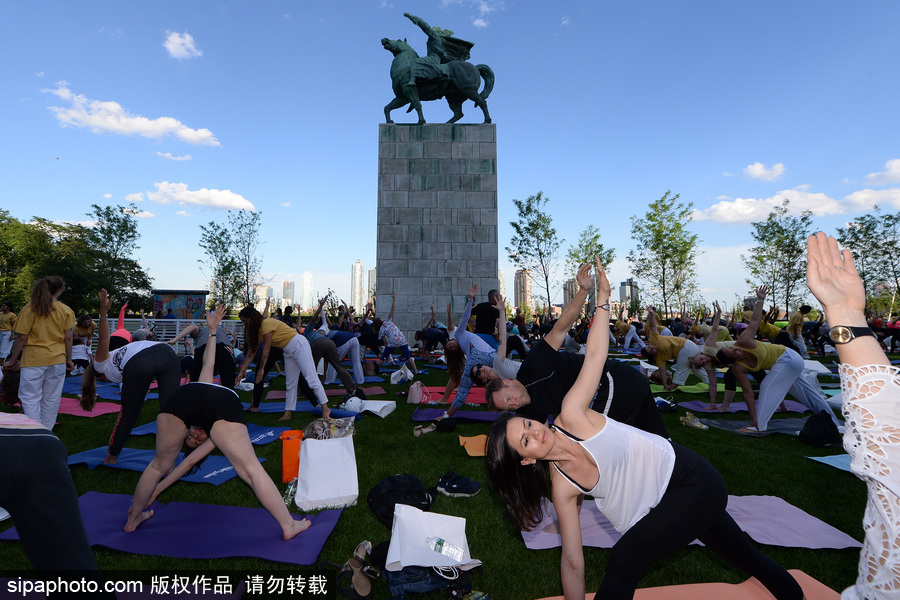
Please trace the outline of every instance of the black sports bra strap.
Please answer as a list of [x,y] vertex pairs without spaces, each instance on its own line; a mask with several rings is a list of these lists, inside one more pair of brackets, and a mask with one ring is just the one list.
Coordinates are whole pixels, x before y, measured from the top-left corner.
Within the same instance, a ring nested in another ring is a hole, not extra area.
[[574,441],[579,442],[585,441],[575,436],[556,424],[550,426],[553,429],[559,431]]

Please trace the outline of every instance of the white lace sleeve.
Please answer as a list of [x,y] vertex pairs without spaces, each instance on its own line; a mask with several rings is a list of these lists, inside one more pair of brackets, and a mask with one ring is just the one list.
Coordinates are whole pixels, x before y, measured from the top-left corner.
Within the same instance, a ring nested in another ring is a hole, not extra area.
[[869,365],[858,368],[843,364],[840,368],[843,401],[842,412],[847,424],[843,444],[851,458],[851,471],[867,483],[867,503],[863,520],[865,538],[860,557],[858,578],[855,585],[843,592],[842,599],[866,599],[871,600],[900,599],[900,469],[900,368],[884,365]]

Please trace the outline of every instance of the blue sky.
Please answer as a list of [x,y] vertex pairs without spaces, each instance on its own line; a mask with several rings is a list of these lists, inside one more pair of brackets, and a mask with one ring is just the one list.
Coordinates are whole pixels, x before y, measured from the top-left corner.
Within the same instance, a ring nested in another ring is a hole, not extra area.
[[[813,210],[815,226],[829,232],[878,204],[888,211],[900,211],[900,165],[897,61],[900,56],[900,4],[893,2],[773,2],[669,1],[627,2],[419,0],[415,2],[340,0],[317,3],[262,0],[254,2],[5,2],[0,5],[0,82],[0,205],[25,221],[33,215],[64,221],[84,221],[91,205],[136,203],[141,212],[139,258],[160,288],[195,288],[206,283],[197,265],[199,225],[225,221],[227,208],[262,210],[263,272],[280,292],[280,282],[312,270],[319,292],[331,287],[348,299],[351,266],[359,257],[367,270],[375,265],[377,129],[391,96],[388,72],[392,56],[380,46],[381,37],[405,38],[423,55],[426,36],[402,15],[408,11],[475,43],[471,61],[490,64],[498,79],[488,104],[497,127],[501,256],[511,236],[512,200],[544,191],[564,248],[592,223],[618,255],[609,270],[615,282],[629,277],[630,219],[670,189],[696,208],[693,229],[701,238],[700,283],[704,298],[730,300],[747,290],[740,256],[752,245],[749,224],[789,197],[793,211]],[[425,103],[426,120],[443,123],[451,115],[444,102]],[[481,122],[480,112],[467,102],[465,122]],[[514,267],[501,260],[511,294]],[[394,111],[396,122],[411,121],[413,116]]]

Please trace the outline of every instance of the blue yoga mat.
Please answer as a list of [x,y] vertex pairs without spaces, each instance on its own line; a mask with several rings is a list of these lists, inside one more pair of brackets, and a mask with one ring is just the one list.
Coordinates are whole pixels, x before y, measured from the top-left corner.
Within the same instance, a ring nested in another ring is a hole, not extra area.
[[[259,412],[264,413],[276,413],[285,412],[286,402],[261,402],[259,406]],[[300,401],[292,412],[309,412],[318,416],[322,416],[322,410],[320,406],[312,407],[308,402]],[[361,417],[361,413],[352,412],[334,408],[331,408],[331,417],[336,418],[353,417],[358,421]],[[251,405],[250,403],[242,403],[245,411],[249,409]]]
[[831,466],[844,471],[850,472],[850,464],[851,460],[849,454],[837,454],[837,455],[818,457],[806,457],[812,460]]
[[[292,428],[289,427],[278,427],[264,426],[248,423],[247,428],[252,443],[256,445],[264,445],[280,439],[281,433]],[[146,435],[151,434],[156,435],[157,431],[157,423],[154,421],[132,429],[131,435]]]
[[[89,492],[80,497],[79,501],[86,534],[91,546],[102,546],[123,552],[176,558],[209,559],[233,557],[252,557],[296,565],[314,565],[337,522],[343,510],[325,510],[316,515],[306,515],[312,525],[290,541],[283,541],[280,527],[266,509],[253,507],[239,507],[178,502],[152,504],[154,515],[133,532],[125,533],[123,528],[132,499],[130,495]],[[18,540],[15,527],[0,534],[2,540]]]
[[[453,418],[463,421],[488,422],[493,422],[498,418],[500,413],[491,411],[475,411],[459,410],[454,413]],[[417,422],[437,420],[446,410],[442,408],[419,408],[412,414],[412,420]]]
[[[151,450],[124,448],[119,455],[116,464],[102,464],[107,452],[107,447],[102,447],[68,456],[68,465],[84,463],[91,469],[101,466],[143,472],[155,456],[155,451]],[[182,481],[208,483],[219,485],[237,476],[236,472],[230,462],[223,456],[209,455],[196,472],[181,478]],[[176,466],[183,460],[184,454],[180,453],[176,461]],[[261,462],[265,462],[264,458],[256,457]]]

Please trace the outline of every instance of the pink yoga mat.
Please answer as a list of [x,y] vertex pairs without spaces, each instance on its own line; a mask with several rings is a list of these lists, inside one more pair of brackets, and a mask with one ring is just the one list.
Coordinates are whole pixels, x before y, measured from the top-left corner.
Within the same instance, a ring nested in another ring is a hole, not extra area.
[[[486,404],[485,391],[484,387],[472,387],[467,395],[465,404]],[[429,394],[429,401],[437,404],[444,393],[446,387],[434,386],[425,387]],[[457,391],[455,389],[450,396],[448,402],[451,403],[455,400]]]
[[81,408],[79,399],[61,397],[59,413],[64,414],[85,417],[95,417],[107,414],[118,413],[120,409],[120,404],[105,402],[96,402],[91,412],[85,411]]
[[[778,497],[770,496],[735,496],[729,495],[727,510],[741,528],[753,539],[761,544],[817,549],[826,549],[861,548],[860,542]],[[610,549],[621,536],[613,527],[592,501],[585,501],[580,516],[582,529],[583,545]],[[557,514],[551,503],[544,498],[543,510],[544,518],[534,531],[522,533],[526,546],[531,549],[547,549],[561,546],[561,537],[558,532]]]
[[[772,596],[758,580],[751,578],[741,584],[729,584],[716,582],[655,587],[636,590],[634,600],[771,600]],[[840,600],[840,594],[802,571],[793,569],[788,571],[799,583],[807,600]],[[587,593],[584,600],[594,600],[594,593]],[[564,600],[561,595],[543,600]]]

